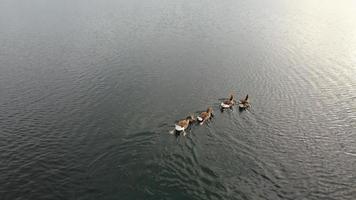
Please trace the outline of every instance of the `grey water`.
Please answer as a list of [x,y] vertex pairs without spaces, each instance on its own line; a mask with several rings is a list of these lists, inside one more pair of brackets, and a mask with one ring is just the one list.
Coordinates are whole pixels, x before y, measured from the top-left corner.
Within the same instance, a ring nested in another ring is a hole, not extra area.
[[[336,1],[314,0],[291,1],[287,0],[228,0],[224,1],[206,0],[106,0],[102,1],[86,0],[34,0],[30,1],[0,0],[0,200],[41,199],[270,199],[345,199],[356,200],[356,2],[351,0]],[[208,124],[192,126],[185,137],[170,134],[176,120],[206,109],[209,105],[213,107],[215,116]],[[243,111],[236,109],[219,112],[219,104],[231,91],[239,98],[250,95],[251,109]]]

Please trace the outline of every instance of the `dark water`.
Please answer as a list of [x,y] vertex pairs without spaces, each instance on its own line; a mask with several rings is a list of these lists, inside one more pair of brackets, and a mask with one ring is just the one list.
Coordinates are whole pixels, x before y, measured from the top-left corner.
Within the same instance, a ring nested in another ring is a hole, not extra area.
[[[351,0],[337,1],[308,0],[298,1],[274,0],[229,0],[225,1],[199,0],[166,1],[162,0],[133,1],[107,0],[102,1],[84,0],[73,1],[65,0],[39,1],[1,0],[0,5],[0,200],[29,199],[289,199],[356,199],[356,2]],[[174,121],[194,112],[206,109],[210,104],[214,107],[216,117],[206,126],[194,126],[186,137],[176,137],[168,133],[174,126]],[[220,113],[218,109],[219,99],[227,96],[230,92],[236,93],[239,98],[248,93],[252,104],[250,111],[240,112],[236,110]]]

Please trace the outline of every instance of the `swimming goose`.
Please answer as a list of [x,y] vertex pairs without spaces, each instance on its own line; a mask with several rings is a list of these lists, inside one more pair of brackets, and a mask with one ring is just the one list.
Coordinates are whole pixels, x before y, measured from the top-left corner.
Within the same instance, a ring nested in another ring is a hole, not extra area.
[[222,108],[232,108],[232,107],[235,103],[234,97],[233,94],[230,94],[230,98],[229,99],[222,102],[221,105]]
[[185,129],[187,129],[191,123],[195,121],[193,117],[194,116],[188,116],[188,117],[179,121],[175,124],[175,130],[179,132],[183,131],[185,136],[186,133],[185,132]]
[[248,93],[245,98],[246,99],[241,99],[239,102],[239,108],[246,108],[250,106],[249,102],[248,101],[248,97],[249,99],[248,95]]
[[206,120],[207,120],[212,118],[213,116],[213,110],[210,106],[207,110],[207,111],[202,112],[197,118],[197,119],[200,123],[201,126]]

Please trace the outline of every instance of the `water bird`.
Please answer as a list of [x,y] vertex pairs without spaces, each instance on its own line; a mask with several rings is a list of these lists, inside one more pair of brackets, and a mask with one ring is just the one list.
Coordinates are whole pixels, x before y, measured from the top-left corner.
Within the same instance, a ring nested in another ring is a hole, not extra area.
[[200,114],[197,118],[197,119],[200,123],[201,126],[205,121],[206,121],[212,118],[213,116],[213,110],[210,106],[207,110],[201,113]]
[[178,121],[175,125],[175,129],[178,133],[183,132],[184,137],[186,134],[185,129],[187,129],[191,123],[193,123],[195,120],[193,115],[191,115],[189,116],[184,119]]
[[244,109],[250,107],[250,104],[248,100],[249,100],[249,98],[248,93],[245,98],[240,100],[239,103],[239,107],[240,109]]
[[230,95],[229,99],[226,100],[221,103],[221,108],[225,109],[226,108],[232,108],[232,107],[235,103],[235,102],[233,94],[230,94]]

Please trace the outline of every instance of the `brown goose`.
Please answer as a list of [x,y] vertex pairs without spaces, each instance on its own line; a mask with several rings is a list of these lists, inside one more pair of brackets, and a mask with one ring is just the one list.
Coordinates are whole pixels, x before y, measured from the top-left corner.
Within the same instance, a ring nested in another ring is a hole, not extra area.
[[191,123],[195,121],[193,117],[194,116],[188,116],[188,117],[179,121],[175,124],[175,130],[179,132],[183,131],[184,133],[185,136],[185,132],[184,132],[186,128],[188,128]]
[[248,97],[249,99],[248,93],[245,98],[246,99],[241,99],[239,102],[239,108],[246,108],[250,106],[249,102],[248,101]]
[[235,103],[234,97],[233,94],[230,94],[230,98],[229,99],[222,102],[221,105],[222,108],[231,108]]
[[202,112],[197,118],[198,122],[199,121],[201,125],[207,120],[212,118],[213,114],[213,110],[210,106],[207,110],[207,111]]

